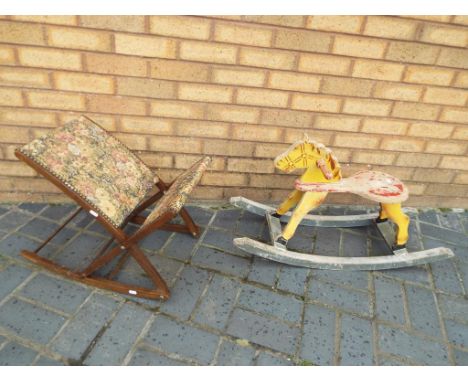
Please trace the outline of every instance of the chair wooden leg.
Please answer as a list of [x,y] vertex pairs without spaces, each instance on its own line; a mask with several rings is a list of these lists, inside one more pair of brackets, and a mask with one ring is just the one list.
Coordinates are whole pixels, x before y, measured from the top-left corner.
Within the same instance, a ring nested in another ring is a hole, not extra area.
[[181,216],[185,223],[190,233],[195,237],[199,237],[200,233],[200,229],[199,228],[195,223],[185,208],[182,208],[179,213],[180,217]]

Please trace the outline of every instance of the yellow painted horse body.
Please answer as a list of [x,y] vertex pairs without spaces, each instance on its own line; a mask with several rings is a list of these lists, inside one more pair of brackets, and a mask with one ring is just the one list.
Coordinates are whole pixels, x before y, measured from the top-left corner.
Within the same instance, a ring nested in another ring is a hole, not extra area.
[[[391,219],[398,227],[395,248],[403,248],[408,239],[409,217],[401,211],[401,201],[407,198],[408,193],[401,182],[396,184],[402,190],[398,195],[380,192],[388,189],[387,184],[381,185],[384,181],[399,181],[387,174],[372,172],[363,172],[356,174],[356,183],[362,183],[355,187],[350,187],[351,182],[345,185],[347,179],[342,180],[341,169],[337,159],[328,148],[321,144],[313,141],[306,136],[303,140],[295,143],[284,153],[275,158],[274,163],[276,168],[285,172],[290,172],[296,169],[307,169],[296,182],[296,189],[280,205],[276,211],[276,215],[283,215],[295,206],[295,208],[290,219],[277,241],[284,244],[292,237],[301,221],[307,213],[320,205],[324,200],[329,192],[352,192],[356,189],[355,193],[376,201],[380,202],[380,209],[379,220]],[[363,184],[366,180],[370,184],[374,183],[374,187],[367,187]],[[380,176],[378,186],[376,187],[374,178]],[[321,191],[303,191],[309,189]],[[360,192],[361,188],[365,191]]]

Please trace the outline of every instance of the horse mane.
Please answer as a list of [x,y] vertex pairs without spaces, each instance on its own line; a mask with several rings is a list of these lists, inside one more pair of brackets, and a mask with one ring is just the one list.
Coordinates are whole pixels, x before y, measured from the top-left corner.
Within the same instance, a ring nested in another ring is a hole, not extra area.
[[341,178],[341,167],[336,157],[333,153],[331,149],[328,148],[323,144],[314,140],[310,139],[305,132],[302,139],[294,142],[286,151],[279,155],[274,159],[274,163],[286,157],[299,145],[304,143],[308,143],[312,145],[314,150],[318,155],[322,156],[329,165],[333,173],[334,178]]

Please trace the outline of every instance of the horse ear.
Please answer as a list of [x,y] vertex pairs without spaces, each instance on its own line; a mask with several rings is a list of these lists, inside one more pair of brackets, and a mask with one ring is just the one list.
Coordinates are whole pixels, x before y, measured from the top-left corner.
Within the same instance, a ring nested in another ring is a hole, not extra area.
[[309,137],[308,137],[307,133],[303,133],[303,140],[304,142],[308,142],[309,141]]

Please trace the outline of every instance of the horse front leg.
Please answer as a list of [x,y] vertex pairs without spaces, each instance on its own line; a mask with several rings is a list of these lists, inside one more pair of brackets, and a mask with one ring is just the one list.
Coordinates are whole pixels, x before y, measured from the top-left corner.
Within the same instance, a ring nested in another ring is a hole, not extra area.
[[288,223],[282,233],[282,235],[277,241],[285,246],[287,242],[293,236],[298,226],[304,217],[308,212],[317,207],[323,202],[328,192],[304,192],[300,201],[294,211]]
[[397,203],[391,204],[386,204],[382,203],[381,207],[383,211],[380,215],[388,218],[394,222],[397,226],[396,241],[396,248],[405,246],[408,240],[409,236],[408,231],[410,219],[407,215],[402,212],[401,208],[401,204]]
[[301,199],[304,193],[304,192],[297,190],[293,190],[288,196],[280,205],[276,210],[276,211],[274,216],[278,217],[285,214],[286,213],[292,208],[296,206],[297,204]]

